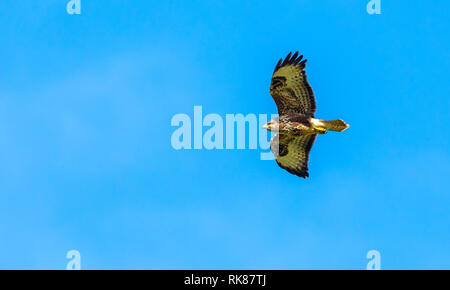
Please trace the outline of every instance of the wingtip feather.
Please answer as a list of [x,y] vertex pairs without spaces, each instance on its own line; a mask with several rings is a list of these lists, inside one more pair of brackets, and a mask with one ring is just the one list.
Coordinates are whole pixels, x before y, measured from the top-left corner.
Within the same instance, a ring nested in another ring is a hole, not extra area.
[[300,55],[299,57],[299,51],[297,51],[293,54],[292,55],[292,51],[288,53],[288,54],[284,59],[282,58],[279,60],[274,70],[274,73],[279,69],[284,66],[289,65],[298,65],[303,69],[304,69],[306,65],[307,59],[303,59],[304,55]]

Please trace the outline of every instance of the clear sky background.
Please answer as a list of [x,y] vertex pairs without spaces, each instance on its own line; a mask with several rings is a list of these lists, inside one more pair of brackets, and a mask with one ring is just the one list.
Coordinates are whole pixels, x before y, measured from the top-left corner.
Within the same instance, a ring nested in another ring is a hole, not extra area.
[[[81,252],[81,268],[85,269],[366,269],[368,250],[379,250],[383,269],[418,269],[450,268],[450,177],[449,97],[450,39],[449,1],[382,1],[382,15],[370,15],[365,11],[368,0],[224,1],[167,1],[82,0],[82,15],[67,15],[66,0],[1,0],[0,9],[0,269],[66,269],[66,252],[75,249]],[[290,51],[298,50],[308,58],[307,73],[317,98],[317,116],[326,119],[342,118],[352,126],[347,131],[319,136],[310,154],[310,179],[303,180],[279,168],[274,161],[260,161],[260,150],[174,150],[170,145],[172,115],[179,113],[193,114],[193,105],[202,105],[204,114],[264,114],[277,113],[269,92],[269,82],[276,62]]]

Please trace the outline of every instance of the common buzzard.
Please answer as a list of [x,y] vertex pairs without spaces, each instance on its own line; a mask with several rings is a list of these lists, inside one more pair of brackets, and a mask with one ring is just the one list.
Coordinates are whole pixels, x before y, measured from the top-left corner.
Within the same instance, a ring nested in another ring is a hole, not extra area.
[[298,50],[295,54],[289,53],[285,59],[280,59],[275,68],[270,87],[270,93],[276,104],[279,116],[265,124],[264,128],[270,131],[278,133],[271,139],[270,146],[273,153],[279,166],[291,173],[303,178],[309,177],[308,168],[309,153],[318,134],[326,134],[327,130],[342,132],[350,126],[340,119],[329,121],[314,118],[314,114],[316,110],[316,103],[313,91],[307,80],[305,68],[306,59],[302,60],[304,55],[298,56]]

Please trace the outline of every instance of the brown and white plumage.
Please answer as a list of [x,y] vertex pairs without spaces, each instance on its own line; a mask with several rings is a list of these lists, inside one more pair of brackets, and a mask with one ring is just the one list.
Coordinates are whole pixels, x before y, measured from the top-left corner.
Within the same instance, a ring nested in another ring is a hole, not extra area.
[[297,52],[292,55],[290,52],[285,59],[280,59],[275,68],[270,87],[270,93],[276,104],[278,111],[279,117],[274,119],[267,123],[264,127],[269,130],[278,133],[271,139],[271,149],[279,166],[291,173],[304,178],[309,176],[308,167],[309,153],[316,138],[317,134],[325,134],[327,130],[342,131],[348,128],[347,124],[341,120],[326,121],[314,118],[316,110],[316,103],[313,91],[307,80],[305,69],[305,64],[307,60],[302,60],[304,57]]
[[270,144],[272,152],[274,152],[278,165],[282,168],[293,174],[303,177],[309,177],[308,168],[309,153],[316,138],[316,134],[302,135],[296,135],[284,133],[280,133],[273,137]]
[[290,52],[283,62],[281,58],[276,66],[272,78],[270,89],[270,93],[275,101],[279,115],[282,115],[292,113],[301,113],[307,115],[314,116],[316,109],[316,104],[313,91],[307,80],[306,73],[304,69],[307,61],[306,59],[302,60],[304,55],[298,56],[298,51],[291,56]]

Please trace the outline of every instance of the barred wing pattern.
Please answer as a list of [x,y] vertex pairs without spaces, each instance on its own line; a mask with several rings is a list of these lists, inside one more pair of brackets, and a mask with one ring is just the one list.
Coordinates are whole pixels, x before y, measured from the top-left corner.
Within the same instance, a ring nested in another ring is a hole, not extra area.
[[270,93],[276,103],[279,115],[282,115],[292,113],[301,113],[306,115],[313,116],[316,110],[316,104],[313,91],[307,80],[306,74],[304,68],[307,60],[302,60],[303,56],[304,55],[298,56],[298,50],[294,55],[288,54],[284,61],[281,58],[276,66],[272,78],[270,89]]
[[272,153],[273,153],[279,166],[292,174],[305,178],[305,177],[309,177],[308,166],[309,154],[315,140],[316,136],[315,134],[307,135],[292,135],[284,133],[280,133],[273,137],[270,143]]

